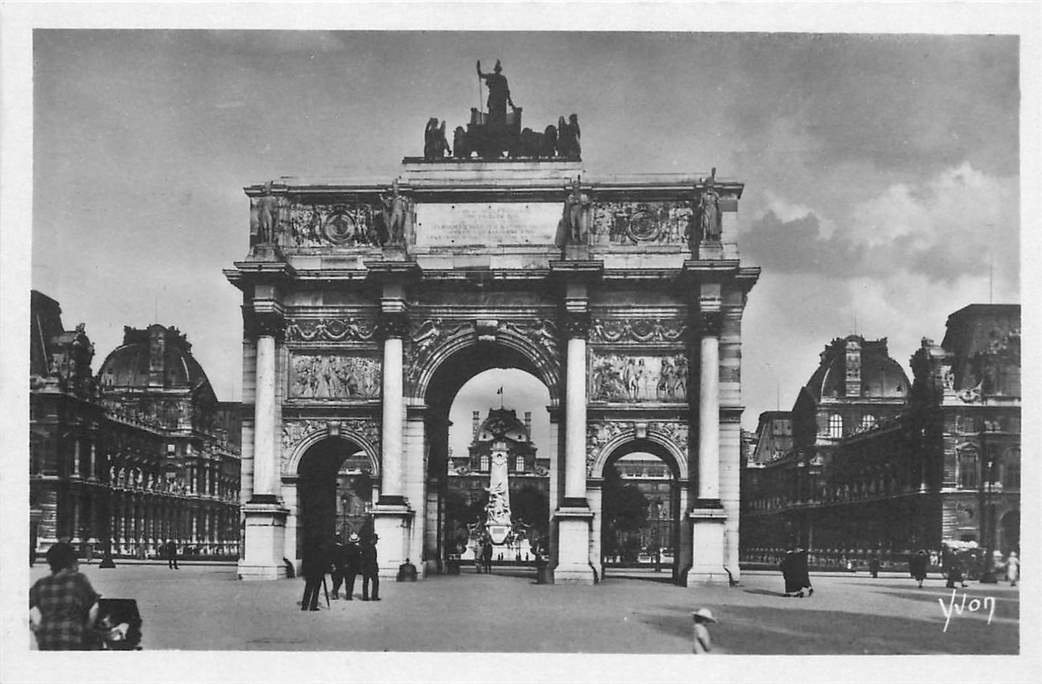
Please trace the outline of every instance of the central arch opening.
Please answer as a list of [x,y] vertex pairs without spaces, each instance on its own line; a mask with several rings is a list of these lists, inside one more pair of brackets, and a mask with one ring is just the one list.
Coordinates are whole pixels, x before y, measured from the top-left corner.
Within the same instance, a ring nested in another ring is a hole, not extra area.
[[663,446],[649,440],[636,439],[619,446],[604,464],[602,491],[601,560],[605,578],[631,576],[675,582],[679,572],[680,526],[680,480],[678,467],[674,459]]
[[335,538],[346,539],[352,532],[364,536],[368,534],[372,525],[371,512],[375,483],[371,469],[371,461],[365,451],[351,440],[331,436],[309,447],[299,462],[297,488],[299,503],[299,512],[297,534],[297,558],[302,557],[302,549],[309,543],[329,543]]
[[534,574],[537,555],[550,551],[550,469],[553,454],[548,407],[552,402],[550,391],[532,364],[516,350],[494,344],[480,344],[455,354],[442,365],[431,379],[425,403],[430,407],[429,420],[428,494],[437,493],[437,510],[427,512],[435,532],[428,542],[428,553],[436,555],[441,572],[491,572],[497,574]]

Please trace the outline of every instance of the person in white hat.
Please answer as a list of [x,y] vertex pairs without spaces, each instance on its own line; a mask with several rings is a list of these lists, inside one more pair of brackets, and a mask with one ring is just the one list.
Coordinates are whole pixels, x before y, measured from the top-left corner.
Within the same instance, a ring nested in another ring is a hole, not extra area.
[[694,623],[693,654],[706,654],[710,652],[712,647],[710,635],[706,624],[717,622],[709,609],[705,608],[700,608],[692,613]]

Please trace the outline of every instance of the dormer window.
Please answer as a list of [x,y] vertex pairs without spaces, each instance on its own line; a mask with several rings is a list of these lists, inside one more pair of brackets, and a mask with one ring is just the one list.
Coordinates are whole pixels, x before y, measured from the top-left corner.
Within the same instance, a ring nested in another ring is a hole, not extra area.
[[839,414],[831,414],[829,418],[829,437],[838,439],[843,437],[843,417]]
[[518,472],[524,472],[525,468],[525,460],[523,456],[516,456],[515,469]]
[[487,454],[483,454],[480,458],[480,462],[479,467],[480,471],[484,472],[488,472],[490,469],[490,459]]

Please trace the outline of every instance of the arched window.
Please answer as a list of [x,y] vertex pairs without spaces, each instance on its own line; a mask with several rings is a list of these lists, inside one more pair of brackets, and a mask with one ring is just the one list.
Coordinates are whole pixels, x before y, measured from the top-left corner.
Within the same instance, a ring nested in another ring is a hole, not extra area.
[[1020,488],[1020,449],[1010,449],[1003,455],[1002,470],[1002,484],[1004,488]]
[[877,420],[875,416],[871,414],[865,414],[861,420],[861,430],[869,430],[875,427]]
[[516,457],[515,468],[516,472],[524,472],[525,468],[525,461],[524,456],[520,455]]
[[480,458],[480,469],[482,472],[486,472],[490,470],[490,460],[488,454],[483,454]]
[[976,489],[978,485],[979,458],[976,449],[970,448],[959,451],[959,486],[964,489]]
[[831,414],[829,418],[829,438],[842,438],[843,434],[843,417],[839,414]]

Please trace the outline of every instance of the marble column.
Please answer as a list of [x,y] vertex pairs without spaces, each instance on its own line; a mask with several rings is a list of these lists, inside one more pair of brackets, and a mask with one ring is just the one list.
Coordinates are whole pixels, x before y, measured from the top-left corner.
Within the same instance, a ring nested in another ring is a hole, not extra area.
[[689,514],[692,531],[692,564],[686,576],[688,586],[708,582],[725,582],[729,579],[724,566],[724,534],[726,515],[719,498],[720,419],[719,386],[719,339],[723,322],[718,300],[700,301],[699,352],[700,350],[698,449],[698,475],[697,498]]
[[279,305],[265,300],[262,309],[246,313],[247,335],[256,338],[256,364],[254,398],[253,445],[253,472],[251,498],[241,507],[245,525],[244,554],[238,565],[238,575],[245,580],[277,579],[286,575],[282,559],[287,555],[285,546],[287,510],[281,502],[280,465],[281,456],[276,439],[276,426],[279,408],[276,392],[277,380],[277,344],[282,338],[284,323]]
[[[403,301],[399,298],[385,298],[381,303],[383,308],[380,327],[383,338],[381,452],[381,483],[378,501],[373,508],[374,530],[379,537],[380,576],[393,577],[409,553],[413,513],[405,497],[405,477],[403,440],[404,414],[403,338],[408,334],[408,320],[405,314]],[[422,439],[422,421],[420,427],[420,439]],[[422,460],[422,441],[419,447]]]
[[593,514],[586,497],[586,384],[587,380],[586,357],[586,337],[590,321],[585,302],[568,302],[565,324],[567,335],[565,414],[564,496],[560,506],[555,512],[558,534],[558,562],[554,570],[554,581],[558,583],[575,583],[592,584],[595,579],[590,557],[590,537]]

